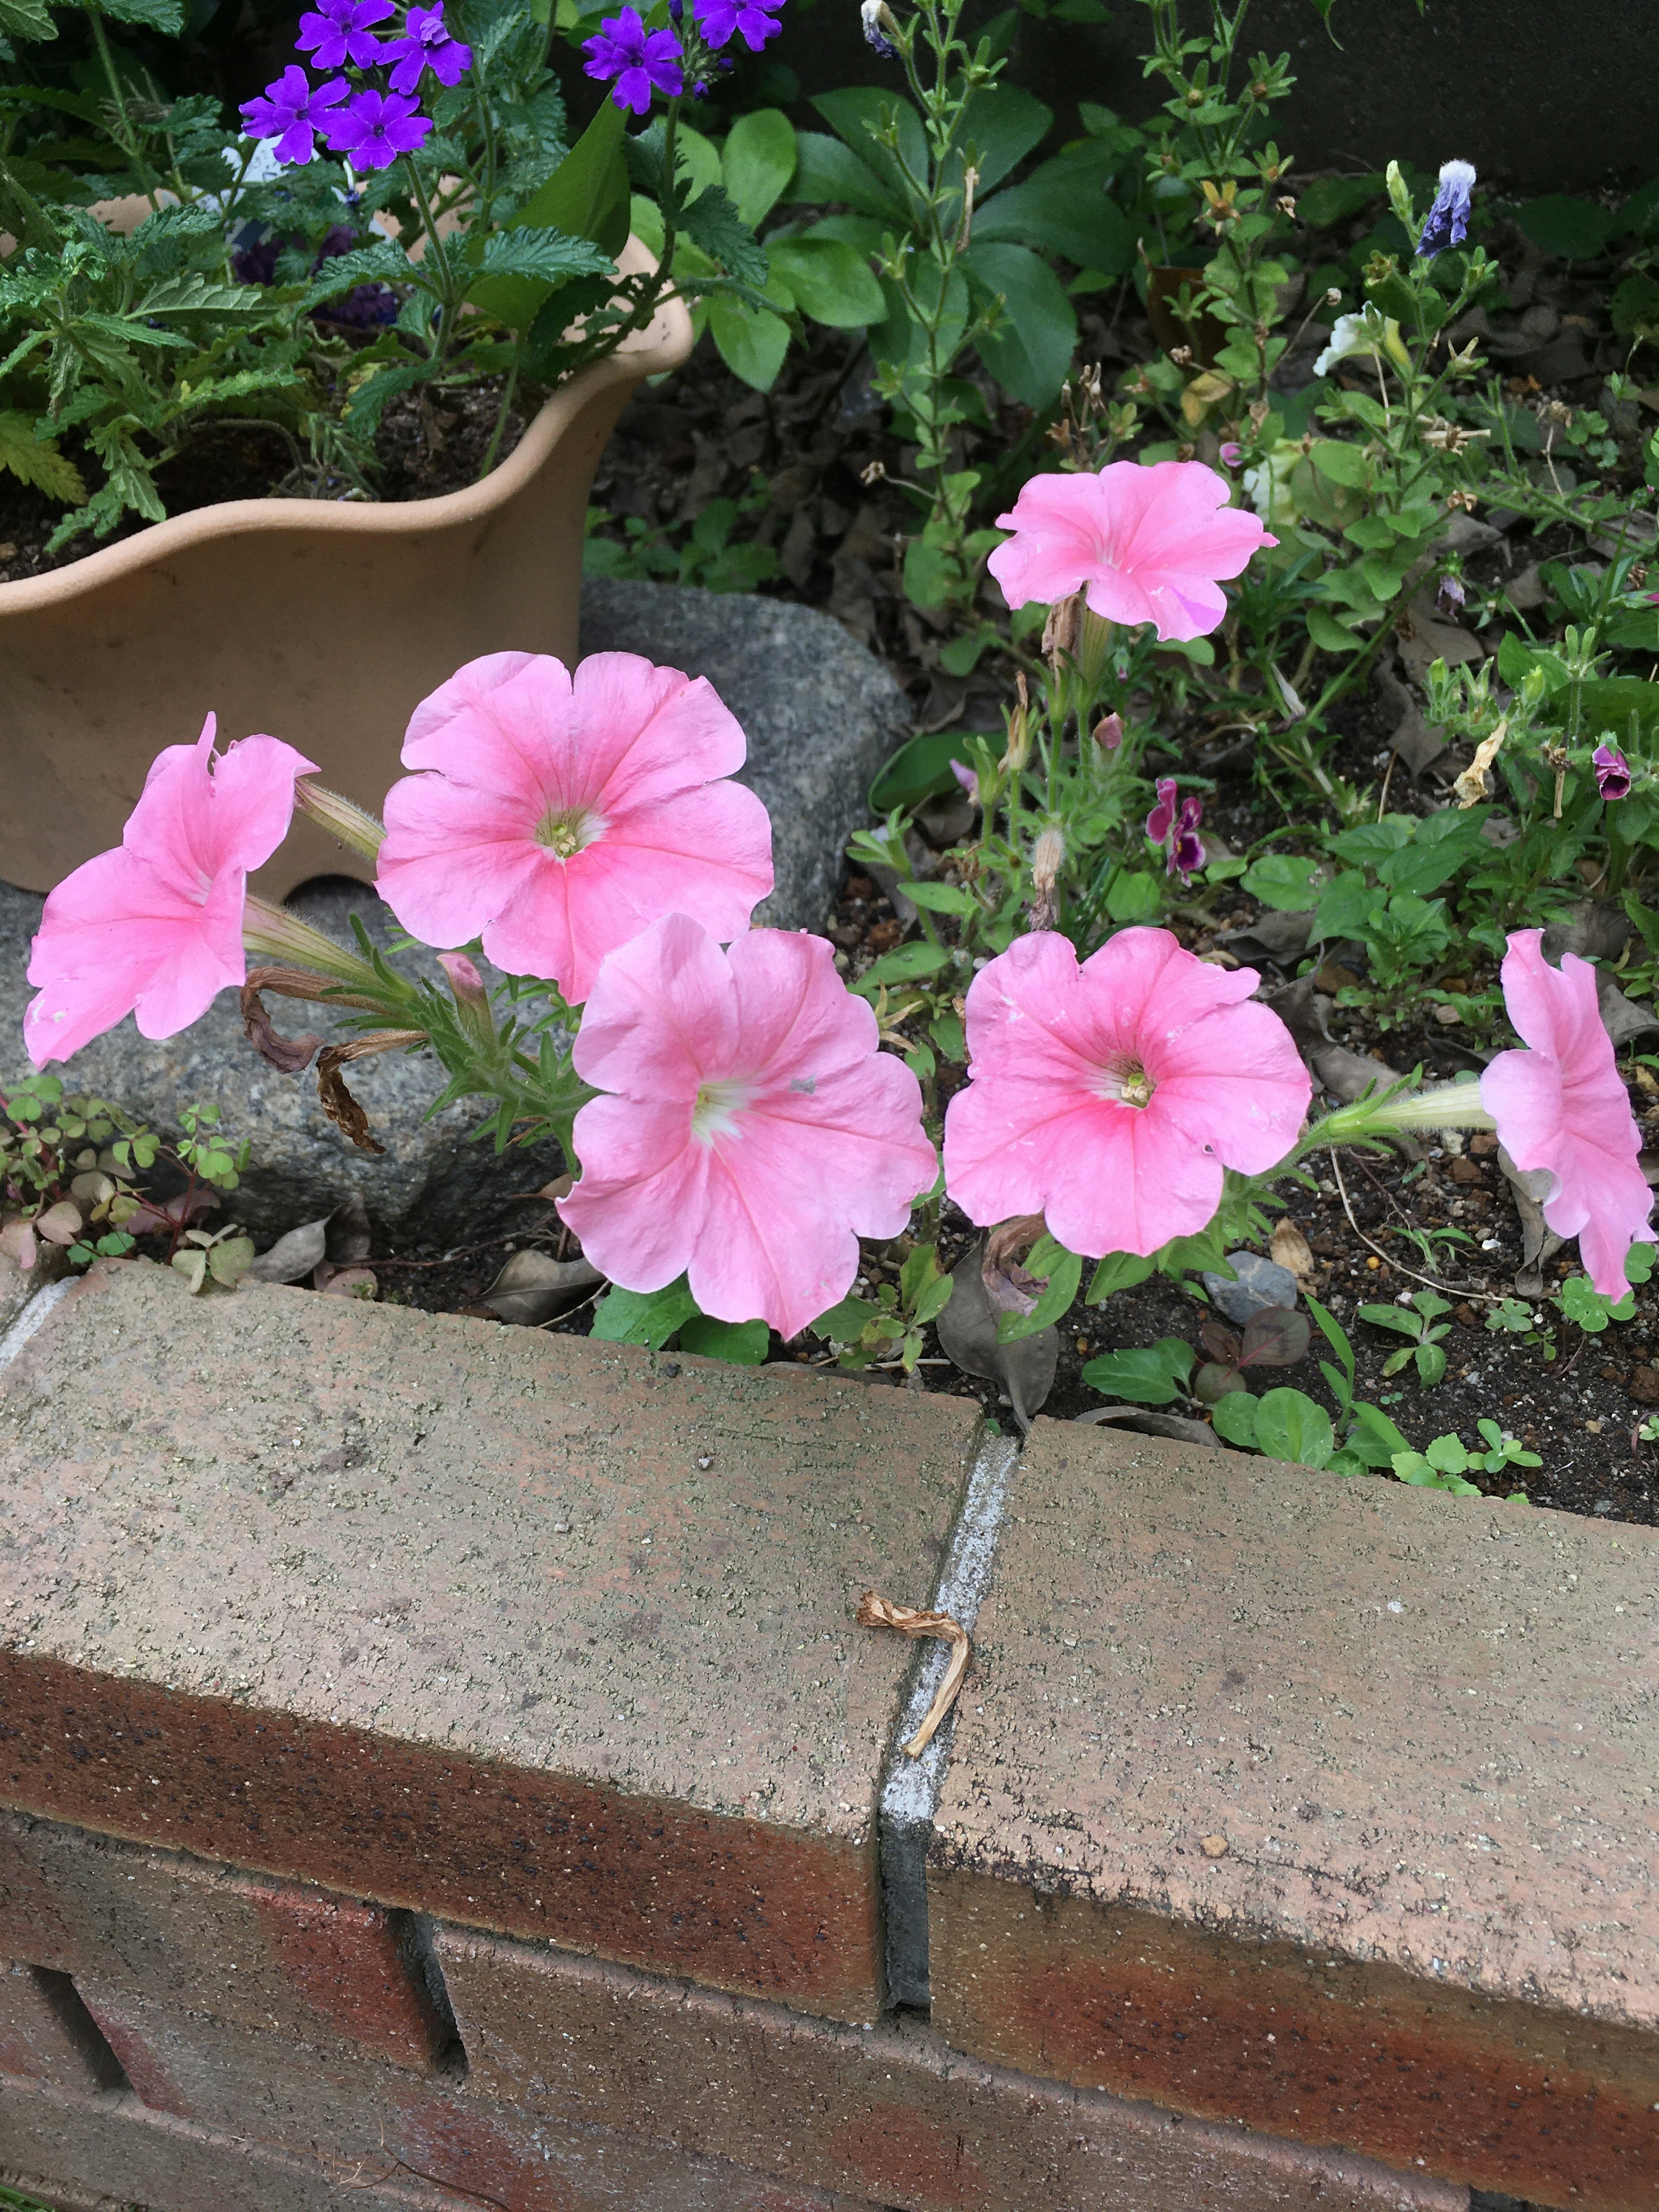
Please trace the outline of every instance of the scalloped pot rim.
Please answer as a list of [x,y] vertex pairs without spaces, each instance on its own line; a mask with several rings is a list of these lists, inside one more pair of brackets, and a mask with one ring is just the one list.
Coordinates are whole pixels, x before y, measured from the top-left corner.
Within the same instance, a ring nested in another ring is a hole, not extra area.
[[[60,568],[0,585],[0,618],[60,605],[190,547],[228,537],[264,532],[380,535],[436,532],[480,520],[514,497],[544,465],[567,428],[594,396],[617,381],[637,382],[681,366],[690,350],[690,316],[684,301],[675,295],[661,303],[651,324],[611,355],[580,371],[549,396],[511,454],[482,482],[434,498],[401,502],[320,501],[267,498],[227,501],[171,517]],[[634,259],[639,241],[630,239],[623,260]]]

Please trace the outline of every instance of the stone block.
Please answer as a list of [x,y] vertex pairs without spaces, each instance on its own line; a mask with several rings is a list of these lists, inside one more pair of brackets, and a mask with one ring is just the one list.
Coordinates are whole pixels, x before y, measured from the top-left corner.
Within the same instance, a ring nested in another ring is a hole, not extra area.
[[859,2021],[881,2004],[875,1801],[913,1650],[853,1622],[861,1590],[930,1591],[977,1433],[978,1407],[776,1369],[755,1370],[255,1285],[198,1299],[159,1267],[100,1262],[0,1376],[0,1804],[372,1900],[552,1942]]
[[[517,1153],[509,1176],[490,1146],[469,1140],[481,1113],[470,1101],[424,1118],[447,1079],[431,1055],[383,1054],[357,1066],[351,1081],[386,1151],[379,1158],[358,1151],[322,1115],[312,1075],[285,1076],[260,1060],[244,1038],[235,993],[226,991],[189,1030],[160,1042],[139,1036],[130,1018],[54,1072],[72,1089],[102,1096],[166,1135],[178,1135],[182,1109],[200,1099],[219,1103],[229,1133],[252,1139],[252,1159],[228,1211],[256,1228],[282,1230],[327,1213],[350,1192],[361,1191],[377,1229],[437,1242],[475,1242],[481,1223],[496,1226],[506,1194],[537,1188],[564,1164],[552,1142]],[[867,820],[866,788],[882,761],[909,728],[906,700],[884,666],[829,617],[786,601],[598,579],[583,591],[582,650],[627,650],[709,678],[746,731],[750,756],[741,776],[773,814],[776,888],[756,919],[772,927],[823,929],[830,913],[848,835]],[[31,992],[24,975],[43,898],[0,884],[0,1089],[27,1072],[20,1024]],[[349,944],[347,915],[356,911],[383,945],[392,918],[368,890],[333,878],[303,887],[289,903],[308,921]],[[278,1028],[346,1037],[348,1019],[325,1007],[272,1002]],[[412,970],[441,981],[433,960],[415,956]]]
[[185,2009],[200,2010],[306,2042],[333,2038],[416,2071],[431,2067],[452,2033],[429,1992],[416,1931],[407,1915],[177,1854],[153,1850],[14,1812],[0,1812],[0,1952]]
[[1013,1483],[997,1568],[977,1625],[978,1691],[958,1722],[936,1826],[930,1885],[934,2020],[951,2043],[991,2061],[1318,2143],[1341,2142],[1398,2166],[1535,2200],[1618,2212],[1653,2206],[1659,2166],[1659,1897],[1651,1806],[1659,1790],[1659,1538],[1654,1532],[1038,1422]]
[[666,2141],[686,2153],[724,2157],[785,2183],[845,2191],[913,2212],[1466,2212],[1466,2191],[1357,2158],[1172,2117],[1148,2105],[1018,2076],[952,2052],[936,2033],[914,2017],[891,2018],[868,2031],[836,2027],[763,2004],[514,1942],[441,1928],[435,1944],[468,2060],[468,2089],[495,2101]]
[[125,1996],[88,1991],[88,2005],[121,2060],[133,2089],[147,2109],[220,2137],[259,2143],[345,2183],[353,2173],[413,2179],[507,2212],[589,2212],[603,2206],[636,2212],[858,2212],[852,2200],[787,2186],[716,2160],[688,2156],[667,2144],[507,2106],[464,2092],[457,2081],[423,2080],[352,2055],[315,2051]]
[[0,2073],[59,2088],[85,2093],[110,2085],[115,2076],[101,2039],[67,1977],[17,1961],[0,1965]]

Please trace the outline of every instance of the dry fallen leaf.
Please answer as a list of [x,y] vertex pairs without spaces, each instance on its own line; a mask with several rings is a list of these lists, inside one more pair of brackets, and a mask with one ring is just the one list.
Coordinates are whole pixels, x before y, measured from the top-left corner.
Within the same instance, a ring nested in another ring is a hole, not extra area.
[[558,1261],[544,1253],[526,1249],[513,1254],[480,1303],[502,1322],[537,1327],[572,1306],[605,1279],[586,1258]]
[[1311,1277],[1314,1265],[1313,1255],[1303,1231],[1291,1219],[1281,1218],[1273,1229],[1269,1245],[1270,1256],[1277,1264],[1286,1268],[1302,1283]]

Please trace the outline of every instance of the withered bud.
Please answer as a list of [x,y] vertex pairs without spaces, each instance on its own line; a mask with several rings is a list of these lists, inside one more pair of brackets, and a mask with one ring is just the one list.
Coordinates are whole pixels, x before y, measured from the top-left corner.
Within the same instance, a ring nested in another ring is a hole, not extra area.
[[1054,890],[1066,855],[1066,846],[1063,836],[1057,827],[1051,825],[1041,831],[1033,847],[1031,860],[1033,887],[1045,901]]
[[1005,763],[1011,775],[1022,772],[1029,757],[1030,742],[1028,684],[1024,672],[1020,670],[1016,676],[1017,704],[1010,716]]
[[1056,602],[1050,608],[1042,635],[1041,649],[1045,659],[1056,669],[1060,655],[1075,657],[1084,606],[1084,594],[1078,592]]
[[870,461],[860,473],[860,481],[863,485],[871,486],[885,479],[887,472],[884,463],[879,459]]

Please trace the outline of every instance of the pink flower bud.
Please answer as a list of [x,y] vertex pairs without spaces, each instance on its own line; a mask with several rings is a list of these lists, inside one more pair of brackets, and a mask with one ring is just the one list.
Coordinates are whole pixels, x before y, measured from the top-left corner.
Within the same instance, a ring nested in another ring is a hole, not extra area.
[[1124,735],[1124,727],[1120,715],[1114,712],[1103,717],[1097,725],[1092,733],[1095,744],[1109,752],[1121,745]]

